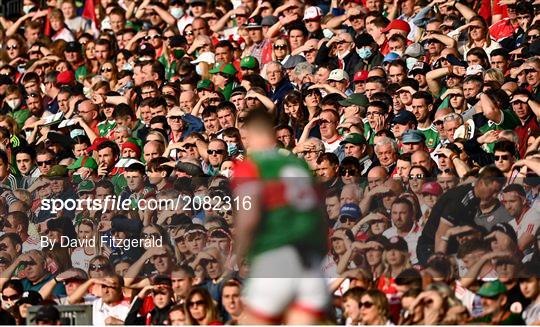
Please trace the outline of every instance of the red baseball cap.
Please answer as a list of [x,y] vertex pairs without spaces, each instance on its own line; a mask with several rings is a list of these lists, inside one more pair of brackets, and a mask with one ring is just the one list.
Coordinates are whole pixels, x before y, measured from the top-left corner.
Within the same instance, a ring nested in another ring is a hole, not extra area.
[[363,81],[367,80],[368,76],[368,71],[366,70],[360,70],[362,71],[357,71],[354,75],[353,82]]
[[443,192],[443,190],[441,186],[436,182],[428,182],[423,184],[421,191],[422,194],[428,194],[436,196],[440,196]]
[[389,25],[381,31],[384,33],[386,33],[392,29],[395,29],[403,31],[409,34],[411,30],[410,26],[407,22],[403,20],[396,19],[392,21],[391,21]]

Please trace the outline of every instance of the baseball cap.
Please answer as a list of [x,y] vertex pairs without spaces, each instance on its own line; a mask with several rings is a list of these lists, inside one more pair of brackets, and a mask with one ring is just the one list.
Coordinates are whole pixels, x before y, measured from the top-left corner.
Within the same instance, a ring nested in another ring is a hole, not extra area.
[[391,30],[394,29],[403,31],[409,34],[411,29],[409,24],[406,21],[398,19],[395,19],[388,24],[388,26],[382,30],[382,33],[386,33]]
[[43,301],[42,297],[38,292],[34,291],[25,291],[17,302],[19,305],[22,304],[26,304],[37,305]]
[[349,80],[349,77],[347,73],[342,69],[335,69],[331,71],[328,78],[326,79],[329,81],[338,81]]
[[397,236],[394,236],[389,239],[389,242],[386,248],[387,250],[391,250],[394,249],[399,251],[408,252],[408,246],[406,241],[401,237]]
[[394,52],[390,52],[384,57],[383,62],[384,63],[390,63],[396,60],[400,59],[400,55]]
[[416,58],[420,57],[424,55],[425,55],[425,51],[422,45],[418,43],[411,43],[406,49],[404,53],[404,57],[405,56]]
[[240,62],[240,68],[243,69],[254,69],[259,67],[259,63],[257,59],[255,57],[251,56],[245,56],[247,57],[242,58]]
[[192,0],[187,3],[191,6],[203,5],[207,5],[207,2],[204,0]]
[[490,232],[493,232],[498,231],[503,233],[510,237],[513,241],[517,241],[517,235],[515,231],[512,227],[512,226],[507,223],[497,223],[496,225],[492,227]]
[[345,138],[345,139],[340,142],[340,145],[343,145],[349,143],[357,145],[362,144],[367,144],[367,142],[365,138],[362,134],[356,133],[349,133]]
[[81,44],[79,42],[75,41],[72,41],[67,43],[65,48],[65,52],[80,52],[82,48]]
[[155,56],[155,50],[152,45],[151,45],[148,43],[143,43],[139,46],[137,54],[141,57],[149,57],[154,58]]
[[414,114],[407,110],[400,110],[394,117],[392,120],[393,125],[394,124],[398,124],[405,125],[410,122],[415,122],[413,123],[417,124],[417,120]]
[[80,182],[77,187],[77,193],[86,193],[91,192],[95,189],[95,185],[93,181],[89,180],[84,180]]
[[98,148],[100,144],[101,144],[104,142],[109,141],[109,139],[104,137],[99,137],[95,139],[90,147],[89,146],[86,150],[87,153],[90,153]]
[[353,105],[362,106],[367,106],[369,102],[368,98],[363,94],[361,93],[353,93],[346,99],[342,100],[338,102],[341,106],[349,106]]
[[354,218],[355,219],[359,219],[361,215],[361,213],[360,209],[358,205],[353,203],[347,203],[341,207],[339,217],[345,217],[345,216]]
[[287,69],[291,69],[293,68],[300,63],[308,61],[306,59],[306,58],[300,55],[292,55],[290,56],[289,56],[285,63],[283,65],[284,68]]
[[319,7],[313,6],[312,6],[305,9],[303,20],[307,20],[320,19],[323,15],[322,11]]
[[358,82],[367,80],[369,71],[365,70],[360,70],[362,71],[357,71],[354,75],[353,80],[354,82]]
[[409,73],[410,76],[413,76],[418,73],[425,75],[426,73],[430,71],[430,68],[428,64],[424,62],[417,62],[411,69]]
[[44,305],[39,308],[34,317],[32,321],[37,322],[56,322],[60,320],[60,313],[58,309],[54,306],[52,305]]
[[262,28],[262,20],[261,16],[257,16],[259,15],[251,17],[250,17],[244,25],[246,29],[253,29]]
[[57,76],[57,83],[60,85],[65,85],[73,83],[75,80],[75,75],[73,71],[71,70],[65,70],[67,71],[60,72]]
[[237,71],[233,64],[229,63],[225,64],[226,63],[218,63],[214,68],[209,70],[209,73],[214,74],[220,73],[222,74],[231,75],[231,76],[236,74],[238,72]]
[[202,52],[204,53],[200,53],[198,57],[194,60],[190,62],[193,64],[197,64],[200,62],[205,62],[209,64],[214,64],[215,62],[215,54],[212,52]]
[[451,54],[449,54],[446,56],[446,60],[453,66],[456,66],[467,67],[467,63],[466,63],[455,56]]
[[209,80],[204,79],[204,80],[199,81],[197,84],[197,90],[207,90],[214,91],[215,89],[215,85]]
[[494,280],[496,281],[487,282],[482,285],[476,294],[482,297],[492,298],[505,293],[507,292],[507,289],[505,285],[499,280]]
[[51,178],[63,177],[67,177],[68,175],[68,170],[65,166],[59,165],[56,165],[52,166],[50,171],[46,174],[46,177]]
[[472,66],[468,66],[466,70],[466,76],[477,75],[481,74],[484,72],[484,68],[480,65],[470,65]]
[[380,234],[378,235],[374,235],[370,237],[365,241],[368,242],[376,242],[382,245],[385,249],[387,248],[389,244],[389,239],[384,236]]
[[425,142],[425,138],[424,134],[417,130],[415,130],[409,129],[402,134],[402,143],[406,144],[409,143],[414,143]]
[[94,169],[94,170],[98,168],[98,165],[96,161],[93,157],[85,156],[81,156],[72,164],[67,167],[67,169],[72,170],[76,170],[82,167]]
[[427,182],[423,184],[421,191],[422,194],[428,194],[436,196],[440,196],[443,192],[443,190],[441,186],[436,182]]
[[280,20],[275,16],[266,16],[261,19],[261,24],[264,28],[264,26],[272,26],[278,22]]

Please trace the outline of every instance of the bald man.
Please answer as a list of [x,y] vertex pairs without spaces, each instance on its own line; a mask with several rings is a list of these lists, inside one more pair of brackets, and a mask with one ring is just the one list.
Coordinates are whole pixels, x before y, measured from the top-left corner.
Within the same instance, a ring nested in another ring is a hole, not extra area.
[[155,141],[150,141],[144,145],[143,152],[144,161],[148,163],[151,159],[162,156],[162,155],[164,151],[164,146],[162,143]]

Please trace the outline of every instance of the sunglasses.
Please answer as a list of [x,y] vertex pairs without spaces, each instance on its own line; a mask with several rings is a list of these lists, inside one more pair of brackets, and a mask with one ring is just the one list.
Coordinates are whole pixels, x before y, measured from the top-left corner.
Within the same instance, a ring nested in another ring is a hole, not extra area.
[[207,150],[207,154],[210,155],[221,155],[225,154],[225,150],[209,150],[211,149]]
[[470,31],[478,29],[483,29],[483,27],[479,26],[470,26],[469,28],[469,32]]
[[185,31],[184,34],[184,36],[189,36],[193,35],[193,32],[191,31]]
[[538,72],[534,69],[526,69],[522,71],[526,74],[532,73],[534,73]]
[[283,50],[285,50],[287,48],[286,45],[274,45],[274,49]]
[[191,301],[188,303],[189,307],[203,306],[206,303],[202,300],[197,300],[199,301]]
[[159,238],[160,236],[160,234],[158,233],[142,233],[141,236],[143,239],[148,238]]
[[39,51],[30,51],[27,53],[31,56],[34,55],[38,55],[42,53]]
[[18,47],[18,45],[13,45],[11,46],[6,46],[7,51],[8,50],[17,49]]
[[46,160],[44,161],[37,161],[38,166],[45,166],[43,165],[47,166],[52,165],[54,164],[54,160]]
[[340,175],[343,176],[356,176],[358,174],[358,170],[354,169],[350,169],[340,168]]
[[157,39],[161,38],[161,35],[159,34],[154,34],[152,35],[148,35],[143,38],[145,39],[143,40],[148,41],[152,39]]
[[27,98],[38,98],[39,96],[39,94],[37,93],[31,93],[27,95]]
[[425,177],[424,174],[419,174],[413,175],[415,174],[410,174],[409,177],[409,179],[423,179]]
[[174,121],[180,121],[182,118],[182,116],[172,116],[168,118],[171,120]]
[[104,264],[90,264],[89,269],[91,271],[97,271],[102,270],[107,266]]
[[15,294],[10,296],[2,295],[2,300],[5,301],[13,301],[17,300],[21,297],[19,294]]
[[372,307],[373,307],[374,304],[375,303],[367,301],[369,302],[360,302],[359,304],[359,308],[365,307],[363,308],[370,309]]
[[510,159],[510,156],[508,155],[494,155],[494,160],[497,161],[501,161],[499,160],[506,161]]
[[177,237],[174,239],[176,243],[184,242],[185,241],[185,237],[184,236],[181,236]]
[[344,217],[340,217],[340,221],[342,224],[346,223],[350,221],[354,221],[358,220],[353,218],[353,217],[346,216],[342,216]]
[[350,15],[349,20],[355,20],[362,19],[362,16],[360,15],[353,15],[355,16],[351,16]]
[[435,122],[434,120],[434,125],[439,126],[443,125],[443,121],[441,120],[436,120]]

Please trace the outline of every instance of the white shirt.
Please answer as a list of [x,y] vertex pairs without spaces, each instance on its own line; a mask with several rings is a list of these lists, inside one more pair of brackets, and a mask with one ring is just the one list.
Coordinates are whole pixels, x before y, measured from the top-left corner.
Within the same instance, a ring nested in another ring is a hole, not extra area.
[[533,208],[529,208],[523,216],[518,224],[515,218],[508,223],[513,227],[517,234],[518,239],[522,237],[526,233],[534,236],[540,224],[538,217],[540,217],[540,212]]
[[128,314],[130,310],[130,305],[128,301],[123,301],[118,304],[113,306],[103,303],[102,299],[100,298],[93,302],[93,326],[102,326],[106,325],[105,321],[108,317],[112,317],[124,321]]
[[323,140],[323,143],[325,148],[325,152],[334,152],[339,148],[340,144],[340,143],[344,138],[344,137],[340,135],[340,136],[330,143],[326,141]]

